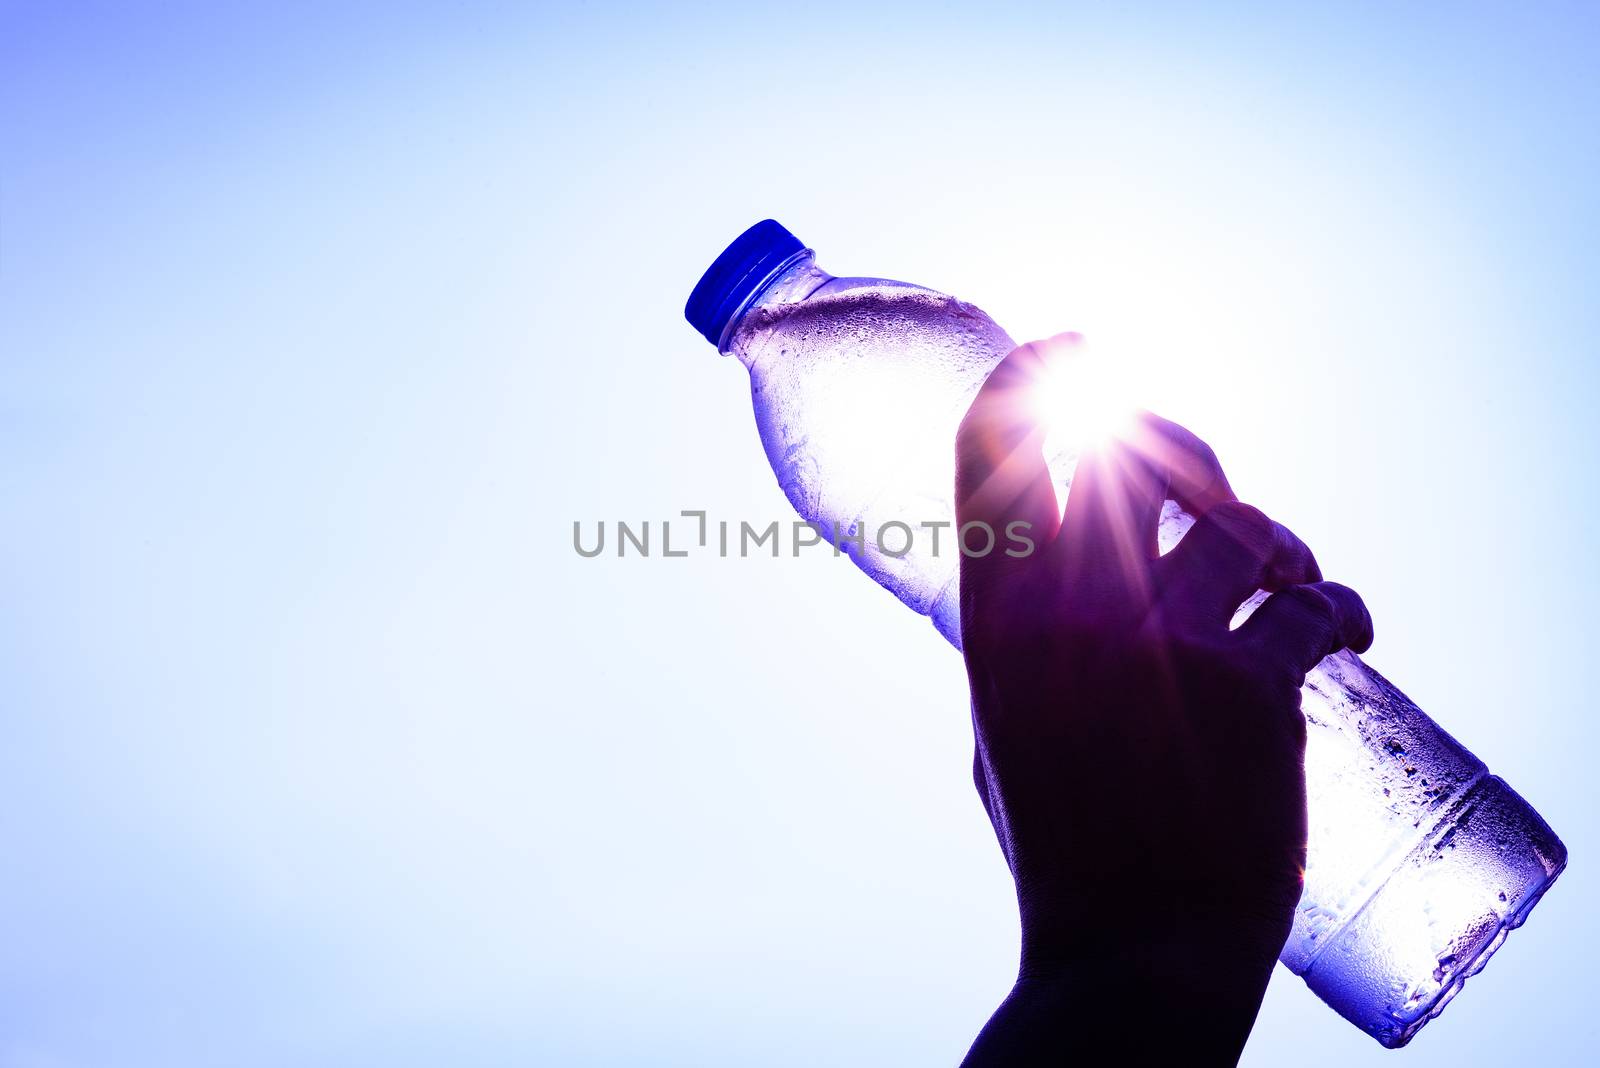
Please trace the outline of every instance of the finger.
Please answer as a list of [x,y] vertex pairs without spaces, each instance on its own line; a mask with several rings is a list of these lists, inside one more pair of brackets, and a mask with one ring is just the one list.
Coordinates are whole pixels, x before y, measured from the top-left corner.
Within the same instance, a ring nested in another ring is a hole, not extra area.
[[1259,588],[1271,592],[1292,585],[1319,582],[1322,576],[1312,551],[1294,534],[1253,507],[1234,501],[1223,501],[1211,506],[1159,565],[1164,600],[1175,617],[1193,624],[1226,626],[1242,602]]
[[1149,412],[1138,412],[1125,435],[1127,443],[1152,465],[1165,472],[1169,497],[1198,519],[1216,504],[1237,499],[1217,457],[1209,445],[1186,428]]
[[1166,474],[1121,440],[1108,440],[1082,450],[1078,456],[1055,549],[1063,564],[1063,575],[1070,588],[1082,593],[1088,588],[1138,589],[1148,584],[1150,565],[1158,558],[1157,537],[1161,508],[1168,494]]
[[1195,516],[1203,515],[1219,502],[1233,500],[1233,492],[1213,450],[1190,431],[1149,412],[1140,412],[1112,437],[1080,453],[1062,525],[1063,554],[1068,572],[1109,573],[1122,578],[1147,571],[1146,563],[1157,558],[1159,523],[1164,500],[1173,499]]
[[1055,339],[1027,344],[1016,348],[996,366],[978,392],[958,431],[956,445],[956,510],[958,526],[982,521],[998,532],[1016,520],[1030,523],[1029,533],[1037,542],[1054,538],[1059,522],[1059,509],[1043,450],[1044,428],[1040,422],[1034,398],[1052,348],[1063,344]]
[[1373,640],[1373,626],[1370,614],[1360,596],[1349,588],[1335,582],[1321,581],[1316,583],[1289,586],[1272,595],[1238,630],[1237,638],[1303,675],[1329,654],[1348,648],[1358,653],[1368,650]]

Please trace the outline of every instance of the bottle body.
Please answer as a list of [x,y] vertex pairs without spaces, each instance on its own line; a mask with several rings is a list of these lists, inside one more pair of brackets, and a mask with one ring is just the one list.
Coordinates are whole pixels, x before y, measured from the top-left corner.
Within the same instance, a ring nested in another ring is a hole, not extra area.
[[[1308,862],[1303,893],[1281,960],[1336,1010],[1387,1047],[1402,1046],[1440,1010],[1523,920],[1566,863],[1566,848],[1530,806],[1387,681],[1347,651],[1327,658],[1308,675],[1301,698],[1307,721]],[[921,287],[881,279],[835,278],[818,269],[808,251],[785,266],[729,325],[718,348],[736,355],[750,371],[758,427],[771,465],[792,505],[867,572],[959,646],[959,550],[953,526],[953,448],[957,427],[979,386],[1014,343],[981,309]],[[1193,520],[1169,503],[1162,519],[1162,551],[1176,543]],[[1050,457],[1061,500],[1070,482],[1071,456]],[[888,526],[897,536],[886,546],[877,535]],[[1261,595],[1239,610],[1252,612]]]
[[918,286],[877,278],[833,278],[803,259],[778,278],[733,328],[726,348],[749,368],[757,425],[769,461],[790,503],[863,570],[919,614],[928,615],[946,638],[959,647],[958,552],[953,525],[954,442],[957,428],[981,383],[1014,343],[988,316],[974,306]]

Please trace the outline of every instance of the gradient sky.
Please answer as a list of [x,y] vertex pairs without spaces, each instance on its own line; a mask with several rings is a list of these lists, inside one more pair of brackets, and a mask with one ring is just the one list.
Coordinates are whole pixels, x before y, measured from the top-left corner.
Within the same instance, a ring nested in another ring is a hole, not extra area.
[[571,522],[662,519],[688,507],[761,522],[789,515],[754,435],[744,371],[708,348],[680,318],[686,292],[723,243],[758,218],[779,217],[836,273],[904,277],[978,302],[1019,339],[1073,328],[1141,370],[1149,404],[1212,441],[1242,495],[1293,527],[1374,609],[1379,640],[1368,658],[1525,795],[1567,840],[1572,868],[1481,976],[1402,1054],[1387,1054],[1278,970],[1245,1064],[1583,1064],[1597,1042],[1591,993],[1596,952],[1593,662],[1600,244],[1600,12],[1586,4],[959,5],[3,4],[0,13],[0,674],[7,682],[0,732],[0,1066],[953,1064],[1011,981],[1016,945],[1010,883],[969,781],[970,737],[961,663],[924,622],[835,559],[579,559]]

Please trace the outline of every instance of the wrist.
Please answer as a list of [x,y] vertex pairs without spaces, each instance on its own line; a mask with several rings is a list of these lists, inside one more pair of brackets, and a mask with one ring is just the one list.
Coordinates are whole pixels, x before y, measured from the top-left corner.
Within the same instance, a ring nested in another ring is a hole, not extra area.
[[1071,910],[1071,919],[1062,924],[1059,911],[1042,922],[1036,915],[1024,924],[1017,988],[1031,997],[1069,996],[1079,1005],[1075,1012],[1099,1011],[1122,1017],[1131,1010],[1165,1020],[1183,1019],[1190,1034],[1199,1027],[1211,1043],[1244,1042],[1292,922],[1292,912],[1258,914],[1236,909],[1201,909],[1169,905],[1128,913]]
[[1057,946],[1046,949],[1024,945],[1017,978],[1017,985],[1042,988],[1081,986],[1088,982],[1112,992],[1134,993],[1166,1002],[1182,998],[1194,1004],[1207,1004],[1213,1009],[1248,1009],[1252,1014],[1268,983],[1277,953],[1248,939],[1186,937],[1178,940],[1159,940],[1143,935],[1120,939],[1115,946],[1079,947],[1063,954]]
[[1299,895],[1298,881],[1291,893],[1262,893],[1258,883],[1226,893],[1201,893],[1198,887],[1172,885],[1144,890],[1127,886],[1108,900],[1086,901],[1083,894],[1066,894],[1019,882],[1019,911],[1022,933],[1019,977],[1043,978],[1092,966],[1151,971],[1179,978],[1219,970],[1234,972],[1259,969],[1269,974],[1290,932]]

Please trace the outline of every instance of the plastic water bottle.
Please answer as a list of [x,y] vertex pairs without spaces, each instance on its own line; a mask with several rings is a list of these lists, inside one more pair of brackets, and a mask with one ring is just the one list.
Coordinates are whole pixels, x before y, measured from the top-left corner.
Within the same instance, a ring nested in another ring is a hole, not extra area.
[[[919,286],[880,278],[836,278],[817,267],[813,252],[776,222],[767,219],[742,234],[712,263],[688,300],[685,316],[720,352],[736,356],[750,372],[756,419],[768,459],[791,504],[878,582],[931,622],[959,648],[958,552],[953,524],[953,446],[958,424],[989,371],[1015,344],[977,307]],[[1308,866],[1293,929],[1279,958],[1336,1011],[1390,1048],[1403,1045],[1445,1006],[1526,917],[1566,864],[1566,847],[1527,803],[1392,685],[1347,651],[1326,658],[1306,679],[1302,706],[1307,720]],[[1193,520],[1169,503],[1161,524],[1162,551],[1175,544]],[[1051,470],[1070,469],[1071,456],[1054,456]]]

